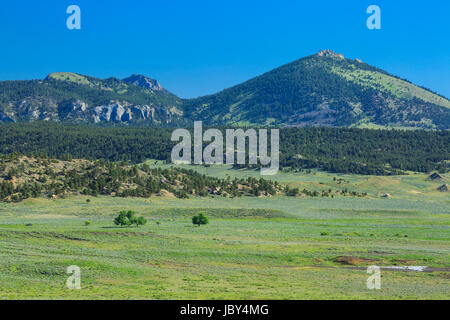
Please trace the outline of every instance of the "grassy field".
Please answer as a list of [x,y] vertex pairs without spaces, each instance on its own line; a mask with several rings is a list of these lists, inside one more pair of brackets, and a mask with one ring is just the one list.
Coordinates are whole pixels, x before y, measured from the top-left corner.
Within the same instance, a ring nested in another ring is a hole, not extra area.
[[[392,176],[373,176],[349,174],[333,174],[313,169],[311,173],[279,172],[277,175],[264,177],[266,179],[277,181],[282,184],[303,189],[322,191],[330,189],[334,190],[342,190],[346,188],[350,191],[356,191],[360,193],[366,192],[369,198],[379,198],[388,192],[393,198],[416,201],[430,201],[434,200],[443,201],[450,201],[450,197],[448,193],[441,192],[436,190],[441,186],[450,180],[450,175],[442,175],[444,180],[431,181],[428,174],[410,172],[408,175]],[[258,179],[261,178],[260,170],[250,170],[244,169],[234,170],[231,166],[225,165],[215,165],[207,167],[203,166],[178,165],[175,167],[182,167],[195,170],[205,175],[214,176],[224,179],[228,177],[233,178],[242,178],[253,177]],[[174,166],[165,164],[160,161],[151,160],[146,163],[152,167],[169,168]]]
[[[321,172],[309,174],[281,173],[273,179],[290,185],[320,190],[327,188],[344,188],[369,193],[368,198],[339,197],[333,198],[292,198],[286,197],[229,199],[220,197],[181,199],[162,197],[146,199],[100,197],[90,198],[79,196],[66,199],[35,199],[16,204],[0,204],[0,298],[7,299],[335,299],[449,299],[450,285],[450,199],[448,194],[435,191],[444,182],[434,182],[419,174],[397,177],[340,176]],[[366,286],[368,276],[366,269],[370,265],[387,266],[429,266],[429,272],[382,270],[382,290],[368,290]],[[120,210],[132,210],[147,217],[150,223],[140,228],[120,228],[114,226],[112,220]],[[66,268],[72,265],[80,266],[82,274],[82,290],[66,290]],[[195,168],[220,177],[258,175],[257,171],[237,170],[221,167]],[[204,211],[210,218],[210,225],[198,227],[192,225],[191,216]],[[392,193],[392,199],[381,198],[382,193]],[[83,226],[86,220],[92,221],[92,226]],[[340,184],[334,178],[342,179]]]

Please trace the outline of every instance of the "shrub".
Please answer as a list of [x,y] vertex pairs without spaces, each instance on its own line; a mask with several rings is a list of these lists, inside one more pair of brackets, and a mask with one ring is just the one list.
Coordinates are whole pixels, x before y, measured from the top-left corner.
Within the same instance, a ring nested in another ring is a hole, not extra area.
[[209,220],[207,216],[202,213],[201,212],[198,216],[194,216],[192,219],[193,224],[198,226],[205,225],[209,224]]
[[147,224],[147,220],[143,216],[139,217],[136,217],[134,211],[121,211],[119,215],[119,216],[114,219],[114,223],[119,226],[128,226],[135,225],[138,227]]
[[92,223],[92,221],[85,221],[85,226],[90,226]]
[[[119,214],[119,216],[114,219],[115,226],[116,225],[121,226],[121,227],[125,226],[129,226],[132,224],[128,217],[128,212],[125,211],[121,211]],[[132,213],[130,210],[129,212]]]
[[135,223],[137,227],[147,224],[147,219],[146,221],[145,217],[141,216],[142,217],[137,217],[139,218],[135,219]]

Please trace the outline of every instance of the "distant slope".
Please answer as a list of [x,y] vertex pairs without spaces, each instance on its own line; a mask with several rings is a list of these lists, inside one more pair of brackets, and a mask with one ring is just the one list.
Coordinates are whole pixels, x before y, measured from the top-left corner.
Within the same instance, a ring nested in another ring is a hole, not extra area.
[[329,50],[324,50],[315,55],[298,60],[219,93],[187,101],[184,106],[185,112],[195,119],[201,119],[210,124],[238,124],[245,125],[265,124],[295,126],[392,127],[403,127],[433,129],[450,129],[450,101],[428,90],[419,87],[360,61],[348,59]]
[[0,122],[25,122],[42,120],[85,123],[117,123],[173,126],[178,125],[189,126],[193,121],[202,120],[206,125],[225,126],[239,125],[320,126],[374,128],[450,129],[450,100],[360,61],[348,59],[329,50],[324,50],[315,55],[298,60],[216,94],[189,100],[182,100],[163,88],[157,80],[140,75],[133,75],[122,80],[114,78],[99,79],[74,73],[52,73],[44,80],[0,82]]
[[[17,122],[43,120],[96,123],[101,122],[136,122],[143,121],[153,123],[167,124],[179,117],[181,100],[161,87],[157,90],[153,87],[140,86],[139,83],[128,83],[115,78],[104,79],[104,80],[72,73],[52,73],[44,80],[22,81],[10,81],[0,82],[0,120],[7,122]],[[141,81],[146,80],[150,83],[156,80],[140,76]]]

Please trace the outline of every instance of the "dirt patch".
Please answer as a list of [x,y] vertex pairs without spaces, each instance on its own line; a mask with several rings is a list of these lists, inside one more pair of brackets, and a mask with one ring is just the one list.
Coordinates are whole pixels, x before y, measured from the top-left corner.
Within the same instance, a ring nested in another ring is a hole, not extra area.
[[391,252],[375,251],[370,251],[372,252],[369,252],[369,254],[380,255],[392,255],[396,253]]
[[29,237],[41,239],[49,238],[58,239],[68,240],[77,241],[83,241],[88,242],[91,240],[76,237],[59,233],[51,232],[37,232],[35,231],[31,232],[11,231],[7,231],[10,233],[23,236],[25,237]]
[[350,265],[354,266],[357,265],[370,263],[378,261],[379,260],[362,258],[350,256],[340,256],[333,259],[332,260],[343,265]]
[[172,193],[164,189],[159,192],[158,196],[168,198],[176,198],[176,196]]

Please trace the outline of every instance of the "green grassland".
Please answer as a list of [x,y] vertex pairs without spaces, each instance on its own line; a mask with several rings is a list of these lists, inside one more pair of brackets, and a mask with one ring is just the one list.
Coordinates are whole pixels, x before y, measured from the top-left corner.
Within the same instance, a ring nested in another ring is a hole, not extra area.
[[53,73],[48,76],[48,78],[57,80],[62,81],[72,82],[85,85],[89,85],[92,83],[86,77],[78,74],[67,72],[60,72],[58,73]]
[[[97,198],[78,196],[61,199],[33,199],[15,204],[0,203],[0,299],[389,299],[448,299],[450,290],[450,199],[448,193],[435,191],[443,182],[431,181],[423,174],[387,177],[336,175],[314,171],[310,174],[282,172],[272,179],[294,186],[320,190],[345,188],[369,194],[367,198],[338,196],[334,198],[246,197],[233,199],[217,197],[181,199],[155,196],[148,199],[102,197]],[[368,276],[366,269],[369,265],[388,266],[429,266],[433,272],[421,272],[382,270],[382,290],[367,290],[366,283]],[[112,220],[120,210],[133,210],[147,218],[150,223],[140,228],[114,227]],[[207,167],[193,167],[201,172],[216,176],[260,176],[256,170],[233,170],[228,167]],[[82,290],[66,290],[66,268],[72,265],[80,266],[82,274]],[[210,224],[202,227],[192,226],[191,217],[202,211],[210,217]],[[382,193],[391,193],[392,199],[381,198]],[[167,166],[150,160],[151,166]],[[91,226],[83,226],[86,220],[93,221]]]

